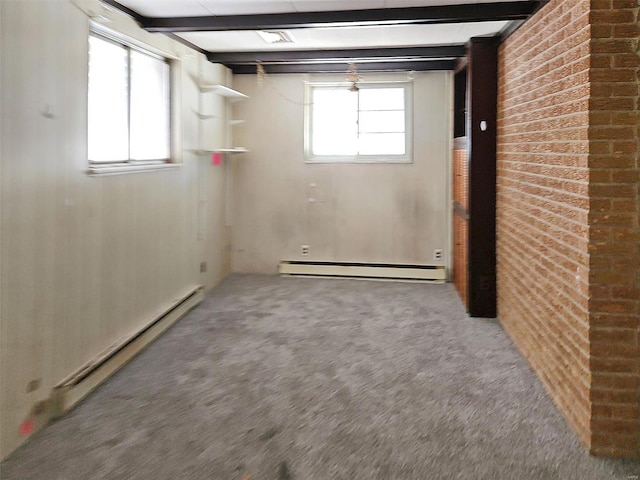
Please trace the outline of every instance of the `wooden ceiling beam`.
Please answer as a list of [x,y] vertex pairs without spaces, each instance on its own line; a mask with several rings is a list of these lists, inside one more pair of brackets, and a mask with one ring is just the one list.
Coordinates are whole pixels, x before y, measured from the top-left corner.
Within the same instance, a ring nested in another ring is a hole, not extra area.
[[[417,7],[376,9],[266,14],[211,16],[154,18],[138,16],[136,19],[144,29],[154,32],[172,32],[177,33],[205,31],[261,30],[339,27],[432,24],[523,20],[529,17],[545,0],[525,1],[482,3]],[[118,2],[108,0],[112,5]]]
[[[455,66],[455,60],[433,60],[429,61],[401,61],[369,62],[356,64],[358,72],[423,71],[446,70],[453,70]],[[267,74],[288,74],[295,73],[299,74],[314,73],[344,73],[348,71],[350,66],[348,62],[344,63],[315,63],[293,64],[268,64],[263,66]],[[246,64],[227,64],[226,66],[231,69],[234,74],[256,74],[256,65]]]
[[384,60],[391,58],[410,60],[417,59],[435,59],[456,58],[464,56],[466,49],[464,45],[449,45],[445,46],[380,48],[321,50],[293,51],[220,52],[210,52],[207,56],[210,62],[226,64],[287,63],[301,63],[316,62],[323,63],[338,62],[348,60],[354,62],[365,60],[369,61]]

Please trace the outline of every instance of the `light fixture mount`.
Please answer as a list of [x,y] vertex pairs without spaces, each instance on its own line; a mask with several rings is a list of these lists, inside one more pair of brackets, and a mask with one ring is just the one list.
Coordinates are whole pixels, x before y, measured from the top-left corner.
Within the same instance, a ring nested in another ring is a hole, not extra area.
[[294,41],[293,36],[289,32],[281,30],[260,30],[255,32],[268,44],[285,43],[293,43]]

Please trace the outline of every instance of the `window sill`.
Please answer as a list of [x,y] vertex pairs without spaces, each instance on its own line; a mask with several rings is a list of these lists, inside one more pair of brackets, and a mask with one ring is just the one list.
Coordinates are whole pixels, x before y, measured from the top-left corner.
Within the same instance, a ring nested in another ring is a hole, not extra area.
[[166,170],[179,168],[182,164],[180,163],[167,163],[163,164],[137,165],[102,166],[90,166],[87,172],[89,176],[102,176],[117,175],[139,173],[162,170]]
[[358,164],[368,164],[391,165],[412,164],[414,163],[412,158],[396,158],[396,159],[387,157],[375,158],[369,158],[337,157],[314,157],[305,159],[305,164],[347,164],[351,165]]

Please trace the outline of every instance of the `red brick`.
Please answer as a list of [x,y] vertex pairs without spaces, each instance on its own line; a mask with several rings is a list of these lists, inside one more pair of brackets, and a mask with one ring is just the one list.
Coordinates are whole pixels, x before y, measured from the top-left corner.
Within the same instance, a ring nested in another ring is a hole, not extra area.
[[591,423],[592,429],[603,433],[628,434],[632,434],[637,431],[638,423],[635,419],[627,419],[593,418]]
[[610,343],[617,343],[631,345],[635,345],[637,340],[636,337],[637,333],[635,329],[611,329],[593,328],[591,331],[591,341],[595,342]]
[[593,357],[591,360],[591,367],[593,371],[597,371],[603,373],[636,374],[640,372],[640,363],[634,358],[622,357],[624,358],[609,358]]
[[617,125],[626,125],[637,126],[640,122],[640,113],[637,111],[630,111],[626,112],[614,112],[610,114],[611,123]]
[[615,184],[626,183],[632,184],[636,184],[640,177],[640,170],[636,169],[628,169],[626,170],[616,170],[611,172],[611,182]]
[[614,316],[607,314],[592,313],[591,318],[591,327],[619,328],[628,329],[633,329],[638,327],[638,320],[636,316],[632,315],[618,315]]
[[[632,9],[638,6],[637,1],[638,0],[612,0],[611,4],[612,3],[611,7],[615,9],[624,9],[622,8]],[[595,8],[595,6],[591,8]]]
[[[592,69],[590,77],[592,82],[634,82],[636,78],[636,70],[631,68],[611,68],[607,69]],[[614,62],[618,56],[614,56]]]
[[[616,286],[611,288],[611,297],[631,300],[637,301],[640,296],[640,286],[628,286],[620,287]],[[640,319],[637,326],[640,327]]]
[[[608,84],[611,91],[611,95],[615,96],[626,97],[637,97],[639,92],[639,86],[630,82],[628,83],[622,83]],[[634,108],[632,102],[630,109]]]
[[635,390],[618,390],[602,389],[593,387],[590,396],[592,402],[611,403],[617,403],[633,405],[637,400],[637,394]]
[[617,390],[636,391],[640,386],[640,375],[636,374],[616,374],[597,372],[592,373],[592,385],[596,388],[602,390]]
[[592,26],[596,26],[600,24],[611,24],[615,23],[622,24],[628,24],[635,21],[635,17],[634,12],[630,9],[612,9],[610,10],[596,10],[592,11],[590,21]]
[[[640,66],[640,58],[637,54],[629,53],[627,54],[618,54],[612,57],[613,63],[613,67],[618,68],[632,67],[636,67]],[[640,28],[637,24],[632,27],[635,31],[634,36],[638,36],[640,32]]]

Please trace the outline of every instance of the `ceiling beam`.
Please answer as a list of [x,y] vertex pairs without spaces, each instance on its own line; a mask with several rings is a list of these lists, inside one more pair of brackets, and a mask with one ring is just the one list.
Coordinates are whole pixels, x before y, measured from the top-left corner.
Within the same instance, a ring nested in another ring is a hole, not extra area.
[[[422,71],[447,70],[453,70],[455,66],[455,60],[434,60],[432,61],[404,61],[382,62],[357,63],[357,72]],[[283,74],[296,73],[300,74],[311,73],[346,73],[349,69],[349,63],[312,63],[310,64],[273,64],[263,65],[267,74]],[[249,64],[227,64],[226,66],[231,69],[234,74],[256,74],[256,66]]]
[[104,3],[117,9],[126,14],[130,16],[139,23],[142,24],[147,18],[141,15],[135,11],[121,4],[115,0],[100,0]]
[[194,50],[205,55],[206,55],[210,52],[208,52],[196,45],[177,35],[173,33],[166,33],[165,36]]
[[288,29],[323,27],[346,27],[375,25],[379,26],[390,25],[434,24],[470,22],[525,20],[534,12],[541,2],[540,0],[527,1],[465,4],[458,5],[356,10],[247,15],[212,16],[157,18],[141,17],[137,19],[144,29],[154,32],[179,32]]
[[325,50],[295,51],[267,51],[245,52],[211,52],[207,54],[208,60],[215,63],[230,64],[254,64],[258,62],[267,63],[303,63],[312,61],[329,62],[349,60],[349,61],[370,60],[382,60],[391,58],[414,59],[455,58],[465,56],[466,49],[464,45],[452,45],[450,46],[413,47]]

